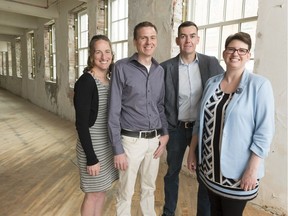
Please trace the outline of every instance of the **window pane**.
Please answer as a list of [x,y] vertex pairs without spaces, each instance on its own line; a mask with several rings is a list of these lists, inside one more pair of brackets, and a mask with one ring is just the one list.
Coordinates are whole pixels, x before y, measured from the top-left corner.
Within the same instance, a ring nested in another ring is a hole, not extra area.
[[118,32],[118,40],[125,40],[126,37],[127,39],[126,34],[126,27],[127,23],[126,20],[121,20],[118,22],[118,26],[120,26],[117,28],[122,30]]
[[251,59],[251,60],[246,63],[245,68],[249,70],[251,72],[253,72],[254,66],[254,60]]
[[196,48],[196,51],[202,53],[204,53],[204,49],[203,47],[205,42],[204,39],[204,30],[198,30],[199,42],[199,43]]
[[88,31],[84,31],[86,32],[81,32],[80,41],[80,47],[78,48],[88,47]]
[[230,20],[237,19],[241,18],[242,14],[242,0],[229,0],[228,2],[227,0],[226,11],[226,20]]
[[84,50],[79,50],[79,65],[86,65],[87,58],[88,56],[88,52],[87,54],[88,50],[86,49],[82,49]]
[[112,41],[117,41],[118,39],[118,31],[119,33],[118,26],[118,22],[114,22],[113,24],[112,22],[112,29],[113,33],[111,35],[111,41],[114,42]]
[[225,71],[226,69],[226,65],[223,59],[222,61],[221,59],[220,64]]
[[16,65],[16,71],[17,77],[22,77],[21,66],[21,42],[20,38],[17,38],[15,42],[15,49]]
[[9,41],[7,44],[8,51],[7,56],[8,60],[7,58],[8,62],[8,72],[9,76],[10,76],[14,75],[12,73],[12,49],[11,44]]
[[3,63],[2,56],[2,52],[0,52],[0,75],[4,75],[3,72]]
[[223,20],[223,14],[224,0],[214,0],[210,2],[210,10],[209,19],[209,23],[213,23],[222,22]]
[[123,58],[127,57],[128,53],[128,42],[124,42],[123,45],[123,57],[122,55]]
[[225,42],[228,36],[237,32],[238,32],[238,27],[239,25],[237,24],[233,24],[235,25],[231,25],[223,26],[222,34],[221,47],[221,60],[222,58],[222,53],[225,48]]
[[250,34],[252,42],[251,53],[251,58],[254,58],[254,53],[256,37],[256,30],[257,22],[255,21],[251,21],[253,22],[249,22],[243,23],[241,25],[241,31],[245,32],[249,34]]
[[80,77],[83,73],[83,69],[84,71],[85,66],[79,66],[78,69],[78,75],[79,73],[78,77]]
[[257,15],[258,7],[258,0],[246,0],[245,3],[246,1],[245,6],[245,10],[244,17],[258,16]]
[[214,28],[207,29],[206,34],[206,39],[205,54],[214,56],[218,56],[218,52],[219,36],[219,32],[220,28],[218,27]]
[[116,20],[118,20],[118,14],[119,16],[118,10],[119,6],[118,8],[118,1],[114,0],[110,1],[112,2],[111,7],[112,11],[111,9],[111,21],[114,22]]
[[122,57],[122,43],[117,43],[116,46],[116,50],[117,52],[116,53],[117,59],[121,59]]
[[126,0],[120,0],[119,4],[118,13],[118,19],[123,19],[128,16],[127,11],[128,13],[127,9],[126,4],[127,6]]
[[53,24],[52,27],[52,52],[55,53],[56,51],[56,33],[55,30],[56,32],[55,28],[55,24]]
[[207,24],[207,19],[208,15],[207,17],[208,7],[208,0],[201,0],[199,1],[200,0],[196,1],[195,8],[195,19],[194,17],[195,22],[199,27],[199,25],[203,25]]
[[51,80],[56,81],[57,72],[56,67],[56,55],[53,55],[53,72]]
[[81,33],[83,31],[88,31],[88,15],[86,14],[84,14],[80,16],[80,29]]

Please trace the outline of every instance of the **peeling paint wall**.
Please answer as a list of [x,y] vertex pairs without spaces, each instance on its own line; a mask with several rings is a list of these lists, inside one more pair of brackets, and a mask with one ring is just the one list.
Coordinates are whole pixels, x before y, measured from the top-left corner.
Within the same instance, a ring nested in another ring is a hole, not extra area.
[[287,62],[288,57],[287,56],[287,0],[277,0],[271,1],[263,0],[259,0],[258,17],[255,50],[255,73],[265,76],[271,81],[273,88],[275,100],[275,115],[276,131],[271,148],[270,154],[266,160],[266,174],[260,184],[260,189],[259,196],[254,202],[262,206],[266,204],[272,212],[285,212],[287,216],[288,201],[287,199],[288,189],[287,184],[288,180],[287,145],[287,82],[288,81],[287,76],[288,71]]
[[151,0],[141,1],[129,0],[129,5],[128,12],[129,16],[128,25],[129,25],[128,32],[128,55],[132,55],[136,50],[133,44],[133,34],[134,26],[141,22],[145,21],[149,21],[154,24],[157,28],[158,32],[158,48],[156,49],[155,58],[159,63],[165,60],[170,57],[171,49],[171,34],[173,27],[173,14],[171,13],[172,9],[172,1],[167,0],[163,1]]

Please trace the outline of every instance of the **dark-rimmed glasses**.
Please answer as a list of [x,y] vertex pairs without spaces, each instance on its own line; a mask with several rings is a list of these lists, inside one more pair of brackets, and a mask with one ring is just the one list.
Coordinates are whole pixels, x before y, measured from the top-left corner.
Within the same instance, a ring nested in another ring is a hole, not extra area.
[[226,53],[230,54],[234,54],[235,52],[236,50],[237,52],[240,56],[243,56],[247,54],[248,52],[249,54],[249,50],[244,48],[241,48],[237,49],[233,47],[228,47],[225,49]]

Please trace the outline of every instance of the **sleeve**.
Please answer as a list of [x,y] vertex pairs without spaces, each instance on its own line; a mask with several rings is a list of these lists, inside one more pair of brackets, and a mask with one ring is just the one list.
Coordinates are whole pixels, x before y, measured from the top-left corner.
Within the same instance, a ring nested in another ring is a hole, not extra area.
[[164,73],[164,69],[163,71],[162,88],[161,87],[160,99],[157,106],[158,108],[159,113],[162,126],[162,134],[160,135],[168,135],[168,123],[166,118],[165,109],[164,100],[165,102],[165,90]]
[[209,70],[212,71],[213,74],[211,75],[213,76],[224,73],[224,70],[220,64],[217,58],[215,57],[211,57],[211,61],[209,61],[213,64],[211,64],[212,68]]
[[267,156],[270,149],[270,145],[271,145],[275,130],[274,113],[274,100],[272,87],[269,80],[265,80],[265,81],[260,87],[257,93],[257,101],[253,105],[256,106],[255,117],[255,130],[253,136],[253,140],[252,144],[250,148],[255,154],[261,158],[263,158]]
[[116,155],[124,153],[124,151],[121,140],[121,130],[120,119],[122,104],[122,98],[123,82],[121,78],[120,70],[119,69],[119,65],[116,64],[113,69],[111,76],[110,89],[108,116],[108,127],[109,139],[113,149],[114,155]]
[[79,139],[85,153],[87,161],[87,165],[93,165],[98,163],[99,162],[93,148],[91,137],[89,130],[89,120],[91,109],[93,94],[98,94],[96,90],[96,86],[94,81],[93,79],[93,83],[90,81],[88,77],[80,77],[76,83],[75,82],[74,95],[74,103],[76,122],[75,124]]

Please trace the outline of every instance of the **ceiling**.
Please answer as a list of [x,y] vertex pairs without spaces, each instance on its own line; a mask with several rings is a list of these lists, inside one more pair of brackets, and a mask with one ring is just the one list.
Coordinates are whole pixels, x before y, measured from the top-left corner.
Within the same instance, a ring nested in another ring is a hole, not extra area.
[[38,18],[41,18],[49,20],[57,18],[58,16],[57,3],[61,0],[0,0],[0,40],[11,39],[24,34],[27,29],[36,29],[37,27]]

